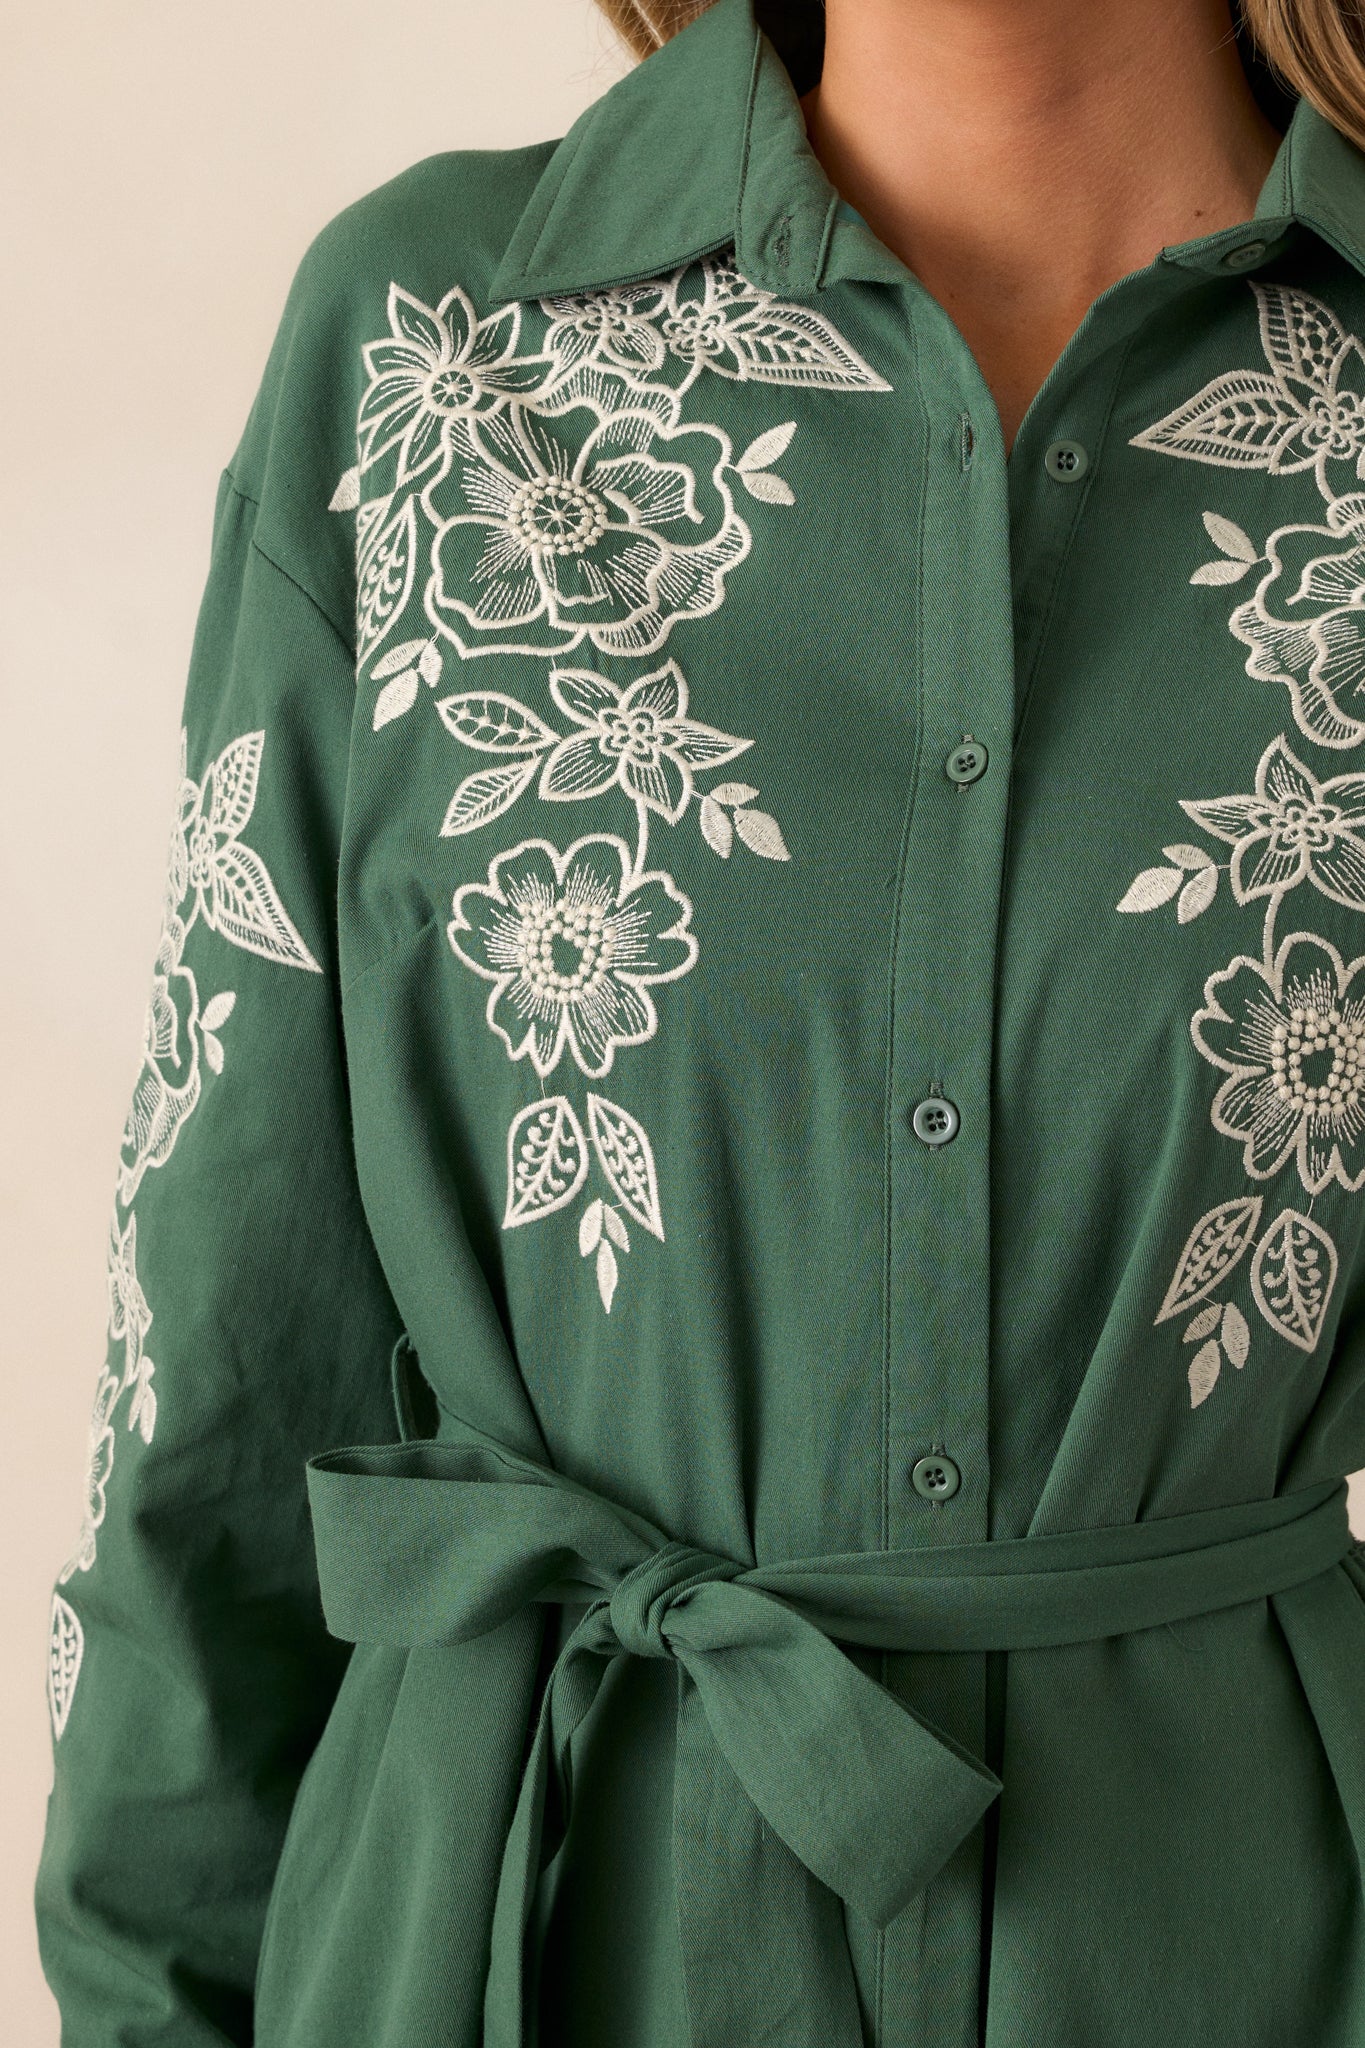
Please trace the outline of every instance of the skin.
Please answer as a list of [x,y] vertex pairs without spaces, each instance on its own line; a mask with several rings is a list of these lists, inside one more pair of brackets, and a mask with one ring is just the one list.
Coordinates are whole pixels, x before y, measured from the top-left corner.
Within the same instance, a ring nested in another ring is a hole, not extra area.
[[1027,407],[1092,301],[1111,283],[1154,260],[1160,249],[1249,219],[1281,138],[1256,106],[1235,48],[1226,0],[929,0],[827,0],[823,77],[801,100],[812,148],[832,182],[949,313],[983,372],[1010,448]]

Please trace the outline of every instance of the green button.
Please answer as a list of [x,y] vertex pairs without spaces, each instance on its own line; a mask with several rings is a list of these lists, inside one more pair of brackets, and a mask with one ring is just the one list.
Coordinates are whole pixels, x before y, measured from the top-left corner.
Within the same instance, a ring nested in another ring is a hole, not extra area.
[[913,1111],[912,1126],[916,1134],[926,1145],[937,1146],[945,1143],[954,1137],[959,1127],[959,1114],[955,1105],[944,1097],[933,1095],[922,1100]]
[[912,1468],[911,1479],[915,1490],[924,1497],[940,1501],[949,1498],[959,1489],[961,1481],[960,1470],[953,1459],[942,1453],[919,1457]]
[[1089,461],[1087,450],[1082,444],[1072,441],[1058,441],[1049,446],[1045,455],[1045,466],[1049,475],[1055,480],[1062,483],[1078,482],[1087,470]]
[[968,784],[979,778],[985,771],[988,759],[987,750],[983,744],[969,739],[953,749],[946,759],[945,767],[948,778],[960,785]]
[[1267,243],[1261,240],[1252,240],[1236,246],[1226,252],[1221,259],[1223,267],[1232,270],[1243,270],[1254,266],[1266,256],[1268,249]]

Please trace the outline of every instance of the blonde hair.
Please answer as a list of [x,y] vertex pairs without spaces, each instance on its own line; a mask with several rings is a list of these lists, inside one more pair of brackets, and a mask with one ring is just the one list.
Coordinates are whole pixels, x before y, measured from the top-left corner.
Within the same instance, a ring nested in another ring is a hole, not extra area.
[[[1261,60],[1290,91],[1308,100],[1328,121],[1358,147],[1365,149],[1365,0],[1238,0],[1244,26]],[[686,27],[711,4],[711,0],[597,0],[600,7],[631,51],[642,59]],[[787,8],[771,7],[770,13],[789,11],[794,17],[819,5],[819,0],[787,0]]]
[[1241,0],[1245,23],[1259,53],[1291,90],[1301,95],[1356,146],[1365,150],[1365,18],[1359,0]]

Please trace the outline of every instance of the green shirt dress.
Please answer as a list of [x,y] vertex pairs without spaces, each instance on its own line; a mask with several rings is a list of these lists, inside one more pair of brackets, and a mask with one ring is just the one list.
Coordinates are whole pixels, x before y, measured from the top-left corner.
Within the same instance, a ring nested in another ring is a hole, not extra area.
[[1365,159],[1301,101],[1250,221],[1165,250],[1098,296],[1033,401],[1008,459],[985,381],[947,314],[827,181],[801,121],[812,50],[771,41],[750,0],[719,0],[546,144],[430,155],[327,222],[301,258],[250,415],[222,476],[173,772],[162,921],[108,1221],[108,1341],[91,1418],[84,1513],[54,1584],[49,1672],[54,1776],[35,1907],[69,2048],[1365,2048],[1365,1550],[1348,1525],[1346,1476],[1365,1466]]

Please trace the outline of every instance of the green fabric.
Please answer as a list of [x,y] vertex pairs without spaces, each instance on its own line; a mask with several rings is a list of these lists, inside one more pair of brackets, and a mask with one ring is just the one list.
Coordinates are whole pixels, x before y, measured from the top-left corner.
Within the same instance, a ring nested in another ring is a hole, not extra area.
[[[691,2039],[700,2048],[759,2038],[769,2024],[771,1987],[786,1982],[789,2005],[781,2036],[795,2048],[859,2048],[862,2030],[845,1941],[819,1894],[822,1886],[883,1929],[931,1882],[1001,1788],[997,1775],[865,1674],[835,1647],[832,1637],[904,1651],[1005,1650],[1084,1642],[1166,1624],[1314,1582],[1354,1550],[1343,1483],[1271,1500],[1070,1535],[750,1566],[675,1542],[553,1471],[459,1426],[446,1443],[339,1451],[309,1460],[308,1480],[323,1605],[330,1630],[342,1639],[410,1646],[475,1640],[533,1600],[589,1603],[551,1671],[504,1855],[492,1924],[483,2036],[495,2048],[525,2048],[539,2037],[535,2016],[536,1952],[527,1950],[537,1879],[564,1844],[571,1790],[570,1745],[596,1698],[605,1660],[619,1654],[675,1659],[679,1684],[673,1853]],[[764,1821],[816,1885],[754,1840]],[[1365,1793],[1359,1743],[1344,1743],[1349,1785]]]
[[[1365,1552],[1342,1525],[1342,1482],[1365,1454],[1365,158],[1300,103],[1249,223],[1170,247],[1095,300],[1005,453],[992,400],[959,330],[819,169],[784,60],[744,0],[720,0],[552,142],[430,155],[327,221],[301,258],[253,406],[222,476],[179,733],[167,737],[167,883],[110,1210],[108,1339],[52,1610],[53,1787],[35,1906],[66,2048],[807,2048],[1360,2047],[1365,2040]],[[913,1112],[936,1092],[960,1112],[948,1144],[922,1143]],[[957,1491],[927,1499],[910,1480],[920,1457],[952,1458]],[[970,785],[944,771],[968,736],[988,757]],[[1055,442],[1087,450],[1078,483],[1049,473]]]

